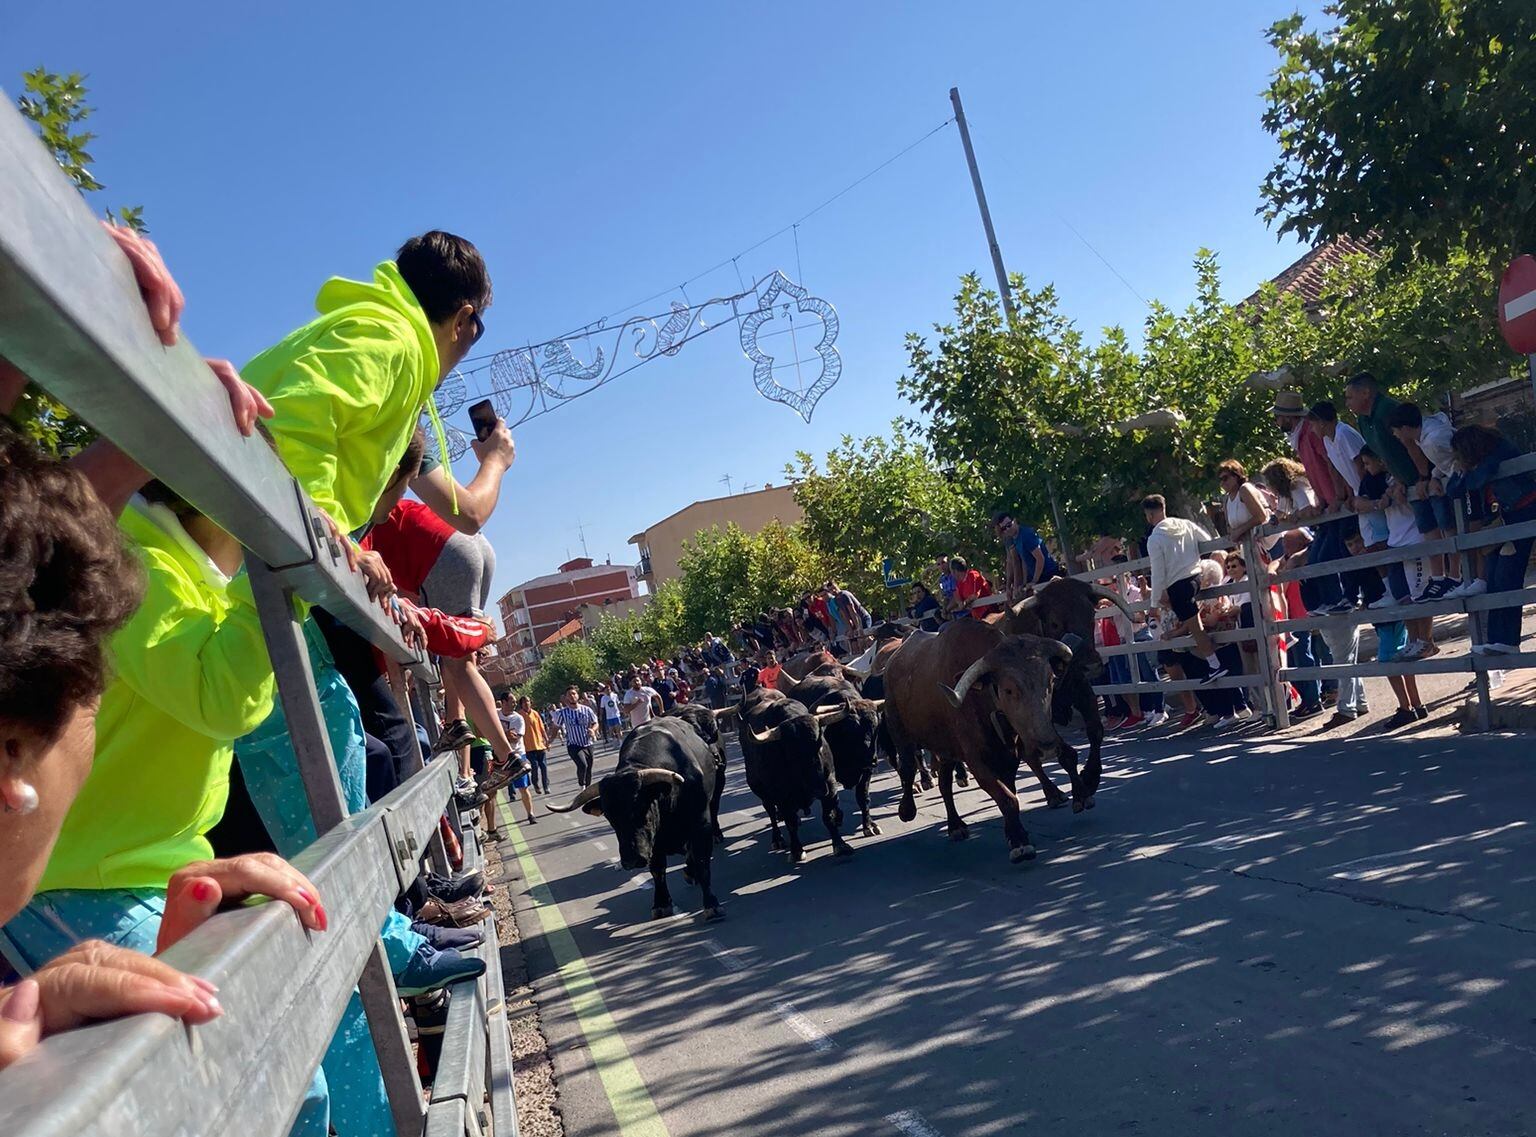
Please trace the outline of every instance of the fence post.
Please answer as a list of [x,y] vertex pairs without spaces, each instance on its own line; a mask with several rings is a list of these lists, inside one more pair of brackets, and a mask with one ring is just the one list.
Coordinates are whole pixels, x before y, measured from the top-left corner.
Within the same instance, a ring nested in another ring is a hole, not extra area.
[[[411,680],[399,663],[391,659],[386,659],[386,676],[396,700],[411,727],[410,738],[412,757],[411,774],[424,768],[425,761],[416,732],[411,697]],[[452,871],[439,827],[433,834],[428,843],[428,854],[434,870],[444,875],[450,875]],[[450,803],[450,809],[457,813],[456,802]]]
[[1289,727],[1288,701],[1285,696],[1286,683],[1276,654],[1279,650],[1278,635],[1274,613],[1269,601],[1270,582],[1267,564],[1261,555],[1254,532],[1250,530],[1243,538],[1244,558],[1249,567],[1250,604],[1254,620],[1254,630],[1258,634],[1257,651],[1266,697],[1277,730]]
[[[348,813],[312,671],[302,624],[294,608],[294,594],[274,576],[269,566],[255,558],[247,558],[248,571],[291,740],[317,835],[322,836],[346,819]],[[376,937],[359,981],[359,992],[397,1130],[401,1134],[420,1133],[425,1115],[420,1081],[382,942]]]
[[[1485,732],[1491,729],[1491,699],[1488,672],[1484,670],[1474,670],[1473,677],[1478,706],[1477,713],[1477,726],[1479,731]],[[1466,612],[1469,638],[1474,641],[1485,640],[1486,611]],[[1473,559],[1470,550],[1463,549],[1457,553],[1461,578],[1465,583],[1473,579]],[[1466,533],[1464,500],[1459,497],[1453,502],[1456,525],[1456,534],[1459,538]]]

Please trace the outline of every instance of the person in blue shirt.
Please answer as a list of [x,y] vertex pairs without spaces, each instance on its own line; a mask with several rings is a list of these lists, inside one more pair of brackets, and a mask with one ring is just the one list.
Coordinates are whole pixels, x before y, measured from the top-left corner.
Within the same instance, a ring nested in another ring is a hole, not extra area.
[[1006,574],[1010,595],[1026,587],[1036,586],[1061,574],[1060,568],[1036,530],[1020,524],[1006,512],[999,512],[993,515],[994,530],[1007,551],[1007,565]]

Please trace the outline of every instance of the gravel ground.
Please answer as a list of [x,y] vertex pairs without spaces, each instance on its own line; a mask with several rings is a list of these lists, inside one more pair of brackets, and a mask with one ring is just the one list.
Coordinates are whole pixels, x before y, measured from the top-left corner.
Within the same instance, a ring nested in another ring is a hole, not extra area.
[[503,861],[499,846],[489,843],[486,852],[488,878],[498,883],[497,891],[490,897],[499,940],[509,1026],[520,1137],[564,1137],[565,1130],[558,1104],[558,1089],[529,979],[527,965],[509,897],[510,890],[524,886],[512,860]]

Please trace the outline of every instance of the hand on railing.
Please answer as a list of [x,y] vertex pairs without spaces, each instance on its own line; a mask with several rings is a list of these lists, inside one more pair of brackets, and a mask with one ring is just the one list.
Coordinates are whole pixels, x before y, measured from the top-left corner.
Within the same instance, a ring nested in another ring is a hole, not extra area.
[[162,951],[185,936],[212,916],[222,904],[262,894],[288,904],[297,913],[302,924],[313,931],[327,931],[328,921],[316,888],[306,877],[286,861],[272,853],[256,853],[187,865],[172,876],[167,886],[166,906],[157,940],[157,951]]
[[415,604],[396,600],[392,605],[392,609],[402,633],[402,637],[407,646],[412,647],[419,651],[426,652],[428,648],[426,627]]
[[93,1021],[143,1013],[162,1013],[192,1024],[206,1023],[223,1013],[212,984],[199,978],[185,975],[151,956],[98,941],[85,941],[38,970],[34,976],[0,992],[0,1070],[35,1047],[42,1038]]
[[272,418],[276,412],[262,393],[242,380],[237,370],[230,361],[222,359],[205,359],[206,363],[224,387],[229,397],[237,428],[242,435],[249,437],[253,432],[257,418]]
[[[357,567],[365,579],[365,585],[370,599],[385,602],[398,591],[390,571],[381,555],[372,550],[360,550],[357,556]],[[384,607],[388,609],[389,605],[384,603]]]
[[174,346],[178,341],[179,319],[185,305],[184,297],[171,275],[154,243],[144,236],[129,228],[103,221],[103,226],[130,262],[153,328],[164,346]]

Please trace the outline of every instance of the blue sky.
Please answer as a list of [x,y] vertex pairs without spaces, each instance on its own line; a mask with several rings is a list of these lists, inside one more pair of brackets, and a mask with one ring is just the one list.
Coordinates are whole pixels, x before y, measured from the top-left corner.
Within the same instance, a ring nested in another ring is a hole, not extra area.
[[[218,5],[161,2],[134,11],[86,1],[62,20],[44,5],[12,6],[0,44],[0,84],[14,97],[22,70],[37,65],[89,74],[100,204],[138,204],[190,301],[184,326],[203,352],[243,361],[310,316],[315,290],[328,275],[364,276],[408,234],[438,226],[470,236],[490,262],[496,293],[482,350],[536,343],[685,280],[690,299],[738,291],[734,269],[691,277],[790,222],[949,117],[948,87],[961,88],[1008,269],[1059,286],[1065,308],[1084,328],[1139,323],[1145,306],[1071,231],[1075,226],[1142,295],[1181,305],[1191,296],[1195,249],[1216,249],[1232,297],[1285,267],[1300,250],[1270,233],[1253,211],[1275,147],[1259,126],[1262,90],[1274,62],[1262,29],[1297,4],[1267,0],[1189,0],[1163,5],[1114,0],[1098,4],[479,5],[460,8],[389,3]],[[810,423],[758,396],[734,332],[725,327],[516,432],[519,455],[488,533],[500,555],[496,594],[581,552],[580,522],[594,559],[632,560],[626,538],[695,499],[780,480],[795,450],[825,453],[842,435],[878,433],[907,407],[895,396],[906,334],[946,319],[960,273],[990,270],[958,136],[950,126],[799,228],[803,283],[838,308],[844,373]],[[797,265],[788,234],[740,259],[747,280]]]

